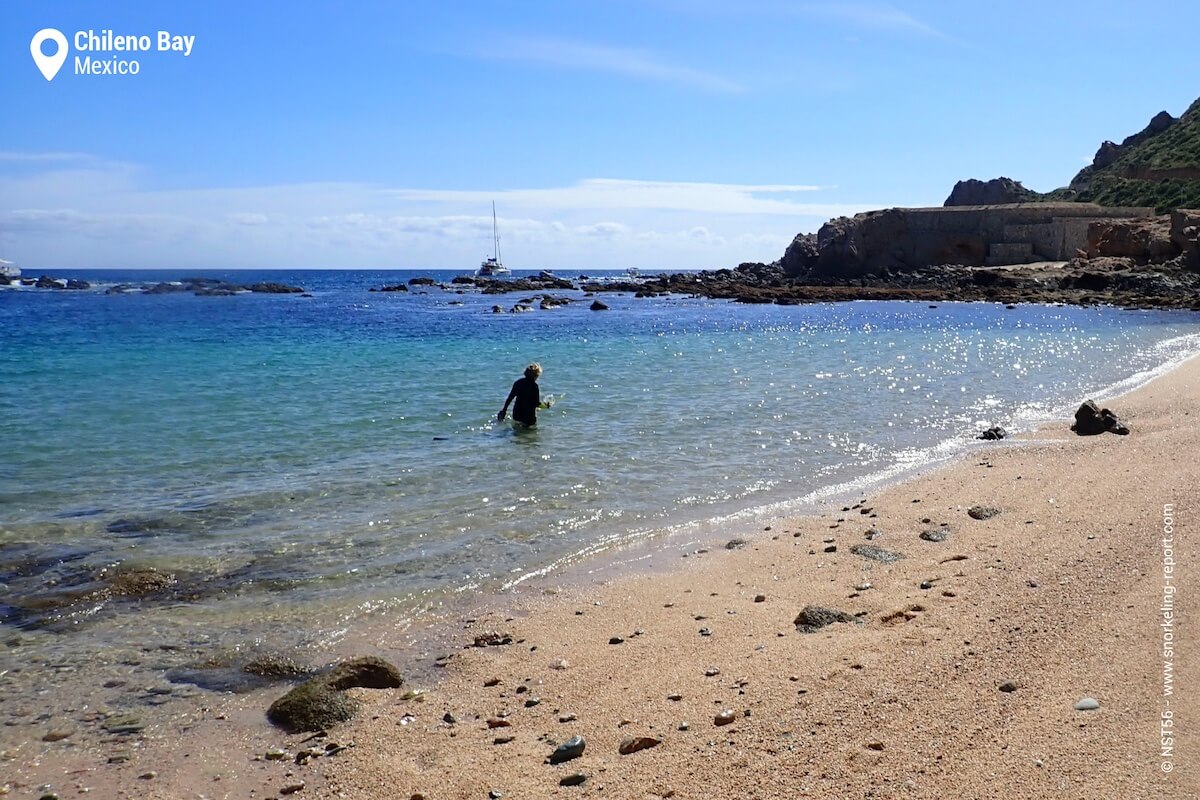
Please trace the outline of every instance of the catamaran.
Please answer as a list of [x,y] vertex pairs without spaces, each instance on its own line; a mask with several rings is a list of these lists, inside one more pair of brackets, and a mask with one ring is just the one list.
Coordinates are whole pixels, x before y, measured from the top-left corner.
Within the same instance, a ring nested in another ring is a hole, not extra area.
[[493,200],[493,229],[494,255],[485,259],[481,264],[476,274],[480,276],[492,276],[511,275],[511,270],[503,266],[500,255],[499,244],[499,238],[497,229],[496,218],[495,205]]

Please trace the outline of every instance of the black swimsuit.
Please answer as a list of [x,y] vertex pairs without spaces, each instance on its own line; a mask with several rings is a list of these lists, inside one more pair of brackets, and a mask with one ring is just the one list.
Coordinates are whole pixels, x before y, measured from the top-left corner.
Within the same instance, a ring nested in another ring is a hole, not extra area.
[[540,390],[536,380],[527,377],[523,377],[514,382],[510,394],[510,398],[515,398],[513,409],[513,418],[517,421],[529,426],[536,425],[536,410],[540,403]]

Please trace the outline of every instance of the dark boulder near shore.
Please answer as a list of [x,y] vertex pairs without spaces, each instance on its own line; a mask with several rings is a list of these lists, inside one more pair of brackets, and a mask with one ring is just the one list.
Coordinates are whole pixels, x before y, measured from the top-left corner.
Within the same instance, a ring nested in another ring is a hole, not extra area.
[[328,672],[305,681],[271,704],[267,712],[268,719],[277,726],[292,733],[322,730],[352,718],[358,710],[358,702],[344,693],[346,689],[361,687],[375,689],[398,688],[403,684],[403,678],[393,665],[377,657],[362,657],[338,664]]
[[1109,432],[1119,435],[1128,435],[1131,431],[1110,409],[1098,407],[1094,401],[1086,400],[1075,413],[1075,422],[1070,428],[1081,436],[1094,435]]

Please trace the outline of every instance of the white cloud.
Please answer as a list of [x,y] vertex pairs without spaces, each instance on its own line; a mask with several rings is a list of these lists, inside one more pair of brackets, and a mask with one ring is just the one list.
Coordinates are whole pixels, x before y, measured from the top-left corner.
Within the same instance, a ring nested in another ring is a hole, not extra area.
[[818,202],[825,190],[809,184],[750,184],[590,179],[565,186],[524,189],[437,190],[350,183],[317,183],[198,189],[159,189],[143,168],[86,158],[37,158],[35,153],[15,167],[0,169],[0,239],[6,256],[31,269],[98,266],[165,267],[472,268],[491,250],[491,200],[496,200],[505,262],[515,268],[591,269],[634,265],[662,269],[730,266],[744,260],[774,260],[798,230],[814,230],[827,219],[880,205]]
[[228,218],[239,225],[252,226],[264,225],[268,223],[269,219],[266,214],[250,212],[231,213]]
[[820,215],[835,208],[826,204],[805,204],[786,199],[770,199],[760,196],[820,192],[822,187],[811,185],[755,185],[626,180],[622,179],[586,179],[571,186],[535,189],[481,190],[440,190],[400,189],[388,190],[394,197],[415,202],[485,205],[493,199],[507,207],[531,207],[565,209],[665,209],[711,213],[746,214]]
[[669,63],[653,52],[646,50],[610,46],[560,38],[495,35],[488,38],[485,46],[466,51],[456,50],[455,55],[480,59],[531,62],[557,67],[610,73],[638,79],[676,84],[718,93],[742,93],[747,89],[736,81],[700,69]]

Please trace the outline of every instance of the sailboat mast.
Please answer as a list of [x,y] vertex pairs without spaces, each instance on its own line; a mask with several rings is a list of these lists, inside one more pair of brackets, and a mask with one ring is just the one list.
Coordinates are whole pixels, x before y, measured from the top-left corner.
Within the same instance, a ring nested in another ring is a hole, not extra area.
[[493,227],[494,249],[495,260],[500,264],[499,243],[497,227],[495,206],[494,201],[492,202],[493,208]]

